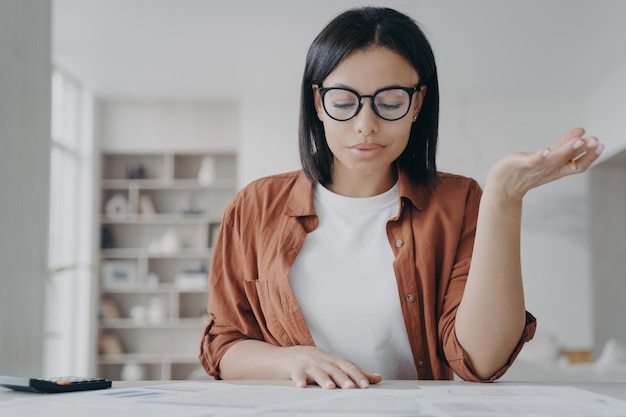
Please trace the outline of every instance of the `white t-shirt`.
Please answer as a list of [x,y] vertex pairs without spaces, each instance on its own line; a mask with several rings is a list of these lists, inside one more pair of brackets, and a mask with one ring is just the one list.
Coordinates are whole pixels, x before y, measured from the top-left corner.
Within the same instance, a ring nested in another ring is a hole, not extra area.
[[315,186],[314,203],[319,220],[319,227],[307,235],[302,249],[289,273],[289,280],[316,345],[332,353],[346,358],[365,370],[378,373],[386,379],[417,379],[407,334],[401,310],[397,285],[393,267],[394,256],[389,244],[386,232],[386,223],[399,212],[399,193],[397,184],[388,191],[376,196],[364,198],[351,198],[335,194],[320,185]]

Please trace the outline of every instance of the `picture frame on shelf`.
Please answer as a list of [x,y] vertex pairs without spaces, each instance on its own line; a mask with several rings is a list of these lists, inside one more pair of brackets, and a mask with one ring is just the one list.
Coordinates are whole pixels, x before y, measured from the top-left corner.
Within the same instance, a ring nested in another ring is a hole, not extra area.
[[126,261],[108,260],[103,262],[102,267],[102,284],[103,288],[107,289],[128,288],[137,285],[137,266],[135,262],[131,261]]

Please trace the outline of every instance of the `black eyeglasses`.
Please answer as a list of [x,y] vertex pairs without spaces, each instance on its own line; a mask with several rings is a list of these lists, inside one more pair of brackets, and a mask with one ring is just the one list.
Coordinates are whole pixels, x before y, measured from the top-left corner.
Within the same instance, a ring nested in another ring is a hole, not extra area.
[[324,109],[327,115],[333,119],[339,121],[346,121],[355,117],[361,109],[363,104],[362,98],[370,98],[371,102],[371,106],[376,115],[381,118],[388,121],[393,121],[401,119],[409,112],[413,96],[421,88],[420,84],[414,87],[389,87],[378,90],[371,95],[361,95],[357,92],[349,88],[337,87],[323,88],[321,83],[317,84]]

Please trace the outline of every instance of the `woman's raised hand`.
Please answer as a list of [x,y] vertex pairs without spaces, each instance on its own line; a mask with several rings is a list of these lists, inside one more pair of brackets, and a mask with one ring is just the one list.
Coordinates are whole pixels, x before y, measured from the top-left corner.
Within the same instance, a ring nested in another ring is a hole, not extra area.
[[507,155],[494,164],[487,175],[486,189],[491,188],[499,189],[505,196],[515,199],[521,199],[529,190],[566,176],[581,173],[587,170],[600,155],[605,147],[595,136],[585,136],[584,128],[574,128],[565,133],[551,146],[531,153],[527,152],[519,152]]

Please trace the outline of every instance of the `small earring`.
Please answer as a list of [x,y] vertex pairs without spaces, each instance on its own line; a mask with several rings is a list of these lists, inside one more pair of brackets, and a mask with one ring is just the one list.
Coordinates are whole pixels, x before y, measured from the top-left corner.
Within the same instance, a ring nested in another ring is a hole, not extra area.
[[417,119],[417,116],[414,116],[412,120],[413,120],[414,123]]

